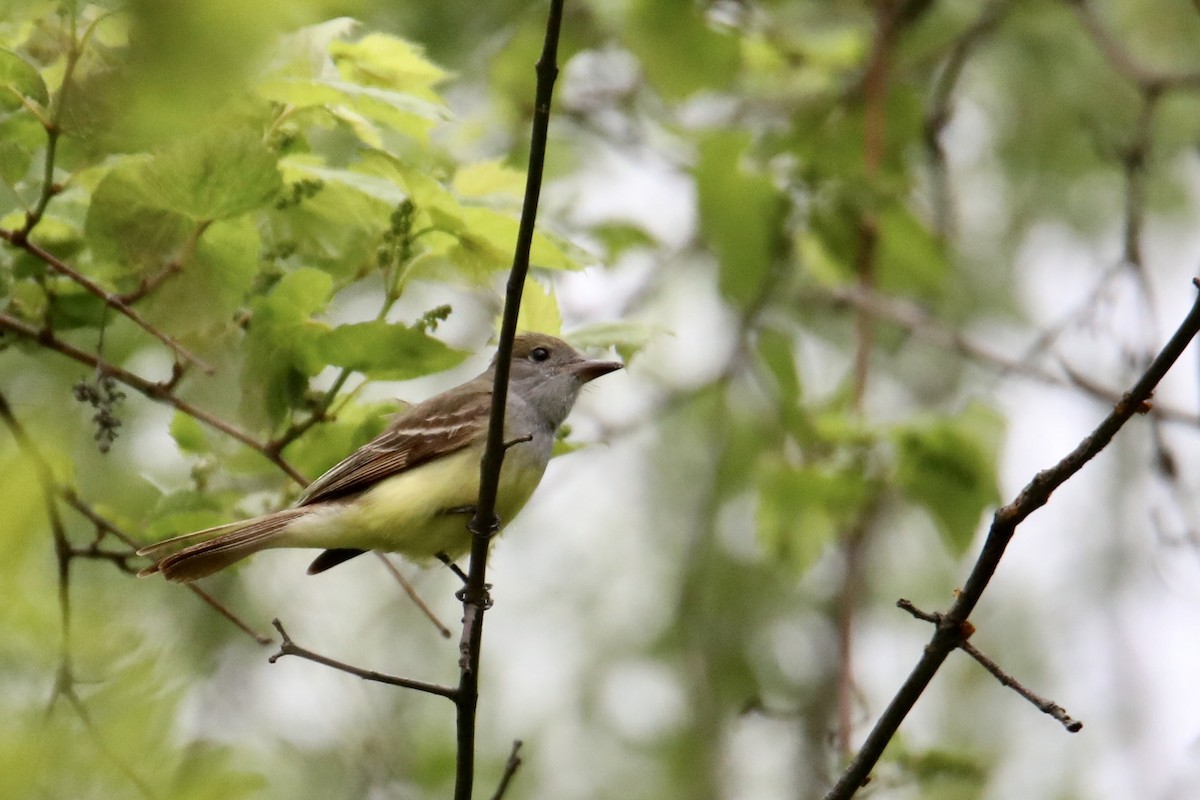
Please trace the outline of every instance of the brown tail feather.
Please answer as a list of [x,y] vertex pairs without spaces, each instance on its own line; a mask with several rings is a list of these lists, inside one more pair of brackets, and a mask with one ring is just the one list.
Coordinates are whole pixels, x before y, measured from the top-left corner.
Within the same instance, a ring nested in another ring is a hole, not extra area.
[[138,556],[148,556],[166,549],[178,546],[190,540],[208,537],[213,537],[224,532],[244,525],[246,521],[237,521],[191,532],[149,544],[136,551]]
[[[232,531],[220,533],[210,540],[191,545],[178,552],[167,556],[138,573],[142,576],[159,572],[168,580],[178,582],[187,582],[210,575],[258,551],[273,546],[278,537],[294,519],[309,513],[311,509],[297,508],[284,510],[248,521]],[[205,532],[221,531],[231,526],[222,526]],[[192,539],[190,534],[176,539]]]

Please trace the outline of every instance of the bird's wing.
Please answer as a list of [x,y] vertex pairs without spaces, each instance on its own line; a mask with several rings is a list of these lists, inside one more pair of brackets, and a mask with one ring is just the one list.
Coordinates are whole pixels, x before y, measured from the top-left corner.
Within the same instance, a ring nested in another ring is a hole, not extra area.
[[295,505],[302,506],[348,496],[367,489],[386,478],[461,449],[485,435],[491,399],[491,381],[481,381],[477,387],[466,384],[451,392],[436,396],[404,412],[381,434],[325,473],[308,486]]

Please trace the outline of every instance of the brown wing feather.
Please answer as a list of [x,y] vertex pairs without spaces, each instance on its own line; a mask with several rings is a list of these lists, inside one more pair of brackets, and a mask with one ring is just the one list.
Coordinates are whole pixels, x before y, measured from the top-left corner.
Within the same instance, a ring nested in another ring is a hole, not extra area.
[[491,396],[491,382],[477,379],[452,392],[438,395],[406,411],[394,420],[384,432],[323,474],[308,487],[295,505],[302,506],[356,494],[397,473],[419,466],[436,458],[462,449],[478,438],[486,425]]

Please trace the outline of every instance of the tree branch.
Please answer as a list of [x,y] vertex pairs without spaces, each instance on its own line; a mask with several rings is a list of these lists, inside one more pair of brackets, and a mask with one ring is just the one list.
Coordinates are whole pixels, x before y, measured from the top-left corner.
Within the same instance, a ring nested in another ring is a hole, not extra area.
[[[1187,316],[1135,385],[1118,401],[1109,415],[1070,453],[1052,467],[1037,474],[1012,502],[996,511],[987,538],[966,582],[951,607],[937,623],[934,635],[908,677],[874,726],[858,754],[826,796],[826,800],[844,800],[853,796],[864,783],[886,747],[951,651],[960,646],[968,634],[968,619],[991,580],[1019,524],[1048,501],[1052,493],[1105,447],[1133,415],[1148,410],[1147,402],[1157,385],[1200,330],[1200,297],[1196,298]],[[1194,280],[1194,284],[1200,289],[1200,281]]]
[[[964,639],[957,647],[973,658],[998,680],[1003,686],[1011,688],[1041,711],[1059,721],[1068,732],[1075,733],[1082,729],[1083,723],[1071,718],[1061,706],[1038,695],[1027,688],[1001,668],[998,664],[975,647],[968,639]],[[897,607],[906,611],[916,618],[937,625],[942,622],[942,614],[936,613],[930,614],[919,609],[906,599],[897,600]],[[968,631],[973,632],[973,628],[968,624]]]
[[523,744],[522,740],[514,740],[509,757],[506,762],[503,774],[495,792],[492,797],[492,800],[502,800],[511,782],[517,771],[523,763],[521,758],[519,752]]
[[1083,28],[1088,33],[1114,70],[1127,80],[1134,84],[1144,93],[1153,93],[1175,89],[1194,91],[1200,89],[1200,72],[1162,72],[1149,68],[1135,58],[1102,22],[1090,2],[1086,0],[1068,0],[1080,21]]
[[[876,292],[865,291],[858,287],[833,287],[804,294],[805,301],[821,300],[834,305],[843,304],[866,309],[872,314],[905,330],[929,344],[952,351],[1001,371],[1051,385],[1080,389],[1093,399],[1111,405],[1122,399],[1119,393],[1083,379],[1068,368],[1064,368],[1065,376],[1033,364],[1026,358],[1011,357],[992,350],[938,319],[917,304]],[[1200,427],[1200,414],[1155,403],[1150,413],[1163,420]]]
[[385,568],[419,610],[430,620],[443,638],[451,638],[452,632],[440,620],[429,606],[423,600],[412,585],[385,553],[378,551],[373,551]]
[[97,283],[68,265],[48,251],[29,240],[23,231],[11,231],[0,228],[0,238],[38,258],[54,270],[78,284],[109,306],[123,315],[167,346],[179,357],[199,367],[208,374],[213,374],[214,368],[194,354],[175,339],[159,329],[122,301],[120,297],[107,291]]
[[487,439],[480,467],[480,492],[474,515],[469,523],[472,539],[467,583],[462,593],[464,611],[459,684],[456,700],[457,720],[457,754],[454,800],[471,800],[474,778],[475,721],[478,699],[478,674],[482,641],[483,614],[490,603],[486,583],[486,563],[490,542],[500,525],[495,513],[500,472],[504,456],[504,422],[512,352],[521,300],[528,267],[544,167],[551,102],[558,69],[556,61],[564,0],[551,0],[542,52],[536,65],[537,79],[527,179],[512,268],[509,275],[499,340]]
[[290,655],[302,658],[371,681],[383,683],[448,698],[456,701],[457,689],[430,683],[363,669],[324,656],[295,644],[281,624],[280,620],[276,618],[271,622],[282,638],[279,651],[267,660],[273,664],[280,658]]
[[230,423],[185,401],[173,393],[172,382],[155,383],[56,337],[52,331],[38,329],[32,325],[7,314],[0,313],[0,330],[16,334],[112,377],[147,397],[171,406],[239,441],[257,451],[277,466],[300,485],[307,485],[307,480],[277,452],[272,452],[268,443],[259,440]]

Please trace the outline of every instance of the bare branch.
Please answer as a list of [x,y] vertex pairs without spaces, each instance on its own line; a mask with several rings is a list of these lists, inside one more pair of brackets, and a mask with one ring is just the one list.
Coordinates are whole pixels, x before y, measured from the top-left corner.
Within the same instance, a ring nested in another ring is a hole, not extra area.
[[500,781],[495,792],[492,797],[492,800],[502,800],[515,774],[520,767],[522,762],[519,752],[523,744],[522,740],[514,740],[512,748]]
[[112,377],[149,398],[167,404],[224,433],[257,451],[277,466],[300,485],[307,485],[307,480],[277,452],[272,452],[268,443],[259,440],[230,423],[179,398],[172,390],[172,383],[155,383],[56,337],[52,331],[38,329],[28,323],[6,314],[0,313],[0,331],[8,331],[30,340]]
[[259,633],[203,588],[193,582],[189,582],[184,585],[190,591],[262,646],[273,644],[273,639],[267,635]]
[[280,658],[288,655],[295,656],[368,680],[397,686],[443,697],[457,701],[458,690],[453,688],[363,669],[326,657],[295,644],[282,625],[279,619],[275,619],[271,622],[282,638],[279,651],[267,660],[273,664]]
[[937,233],[943,237],[951,236],[957,227],[953,214],[948,162],[941,141],[941,133],[952,117],[951,104],[955,89],[969,58],[998,25],[1009,8],[1008,0],[990,0],[975,21],[957,38],[939,69],[930,93],[930,101],[925,113],[923,128],[923,143],[930,162],[933,215]]
[[[1117,403],[1109,415],[1070,453],[1051,468],[1037,474],[1012,502],[996,511],[987,538],[966,582],[948,612],[942,615],[931,640],[906,680],[876,723],[859,752],[827,795],[825,800],[844,800],[853,796],[863,784],[901,724],[925,690],[950,652],[965,641],[968,619],[991,580],[1019,524],[1049,500],[1051,494],[1104,448],[1135,413],[1144,412],[1153,390],[1200,330],[1200,297],[1196,298],[1188,315],[1139,380]],[[1194,283],[1200,289],[1200,279]]]
[[[1122,399],[1119,393],[1102,387],[1091,381],[1080,380],[1078,376],[1067,370],[1065,375],[1040,367],[1026,359],[1007,356],[988,348],[938,319],[916,304],[875,292],[867,292],[858,287],[834,287],[806,295],[806,299],[823,299],[829,302],[867,309],[870,313],[908,331],[929,344],[956,352],[975,361],[997,368],[1001,371],[1048,384],[1079,389],[1098,401],[1112,405]],[[1155,403],[1150,413],[1161,419],[1200,427],[1200,416],[1195,413]]]
[[1069,0],[1084,29],[1091,37],[1113,69],[1145,93],[1154,93],[1175,89],[1192,91],[1200,90],[1200,72],[1183,72],[1169,73],[1153,70],[1137,60],[1103,23],[1090,2],[1086,0]]
[[[996,662],[984,654],[968,640],[964,638],[957,646],[977,661],[1005,687],[1011,688],[1041,711],[1049,715],[1060,722],[1068,732],[1075,733],[1082,729],[1083,723],[1071,718],[1061,706],[1038,695],[1027,688],[1001,668]],[[938,625],[942,620],[942,615],[936,612],[931,614],[918,609],[908,599],[897,600],[897,606],[906,611],[916,618]]]
[[438,618],[432,610],[420,596],[412,585],[385,553],[378,551],[373,551],[377,557],[411,600],[433,624],[443,638],[450,638],[452,633]]
[[484,612],[490,603],[486,581],[486,564],[490,541],[500,525],[495,513],[501,467],[505,456],[504,423],[512,353],[522,295],[528,269],[545,161],[552,94],[558,72],[557,51],[563,13],[563,0],[551,0],[542,52],[535,68],[537,79],[525,192],[512,265],[508,280],[497,353],[492,398],[486,443],[480,466],[480,488],[474,516],[468,526],[472,536],[467,583],[461,595],[464,608],[460,681],[456,694],[457,750],[454,800],[471,800],[474,780],[475,720],[478,697],[478,678]]
[[41,260],[57,272],[67,277],[123,315],[167,346],[179,357],[199,367],[205,372],[211,375],[215,369],[194,354],[175,339],[157,328],[138,313],[123,302],[120,297],[109,292],[92,280],[28,239],[24,232],[0,229],[0,238],[8,241],[14,246],[22,249]]
[[1005,686],[1011,688],[1040,710],[1059,721],[1068,732],[1075,733],[1083,729],[1083,723],[1077,720],[1072,719],[1062,707],[1038,695],[1025,687],[969,642],[965,642],[959,647],[977,661]]

